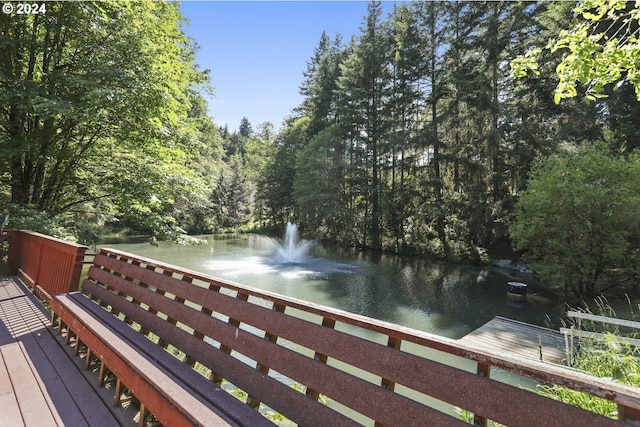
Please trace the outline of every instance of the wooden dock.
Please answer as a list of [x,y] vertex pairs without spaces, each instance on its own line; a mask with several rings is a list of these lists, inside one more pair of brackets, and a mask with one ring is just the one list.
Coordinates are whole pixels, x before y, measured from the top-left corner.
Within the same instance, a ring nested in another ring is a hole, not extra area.
[[465,344],[501,352],[514,354],[531,359],[557,364],[563,364],[566,358],[564,337],[560,332],[547,328],[497,316],[479,328],[459,340]]
[[55,335],[49,325],[49,314],[20,281],[12,277],[0,277],[0,424],[8,426],[27,426],[134,426],[135,411],[113,406],[112,390],[97,388],[97,378],[85,370],[81,359],[73,356],[73,351],[63,338]]

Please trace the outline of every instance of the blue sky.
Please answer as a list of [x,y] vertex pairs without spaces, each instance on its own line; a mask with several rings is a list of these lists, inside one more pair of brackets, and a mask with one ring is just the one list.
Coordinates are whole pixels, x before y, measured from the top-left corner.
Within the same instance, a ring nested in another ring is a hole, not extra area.
[[[324,29],[332,39],[336,33],[342,34],[344,42],[348,42],[353,34],[357,34],[367,12],[367,1],[182,1],[181,11],[190,22],[184,31],[196,40],[199,46],[197,61],[203,69],[210,69],[215,96],[208,99],[210,115],[218,125],[228,124],[230,131],[236,130],[243,116],[247,117],[255,131],[259,124],[268,121],[272,122],[277,130],[281,129],[282,121],[302,101],[298,91],[307,65]],[[384,2],[385,11],[391,11],[394,2]]]

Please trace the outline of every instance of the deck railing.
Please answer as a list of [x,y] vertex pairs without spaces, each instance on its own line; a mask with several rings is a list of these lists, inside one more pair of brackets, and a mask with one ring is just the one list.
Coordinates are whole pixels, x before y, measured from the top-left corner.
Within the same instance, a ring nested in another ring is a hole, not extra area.
[[[208,338],[213,346],[234,356],[239,360],[284,384],[294,383],[305,391],[308,398],[318,400],[321,394],[329,397],[328,405],[367,425],[456,425],[454,407],[462,408],[472,414],[476,425],[488,425],[491,420],[510,426],[611,425],[640,424],[640,390],[580,373],[566,368],[463,344],[458,341],[343,311],[223,280],[200,273],[112,249],[102,249],[101,253],[172,278],[199,285],[209,291],[224,294],[228,302],[222,306],[209,307],[197,298],[183,302],[205,314],[236,328],[235,339],[223,345],[213,336]],[[618,421],[614,420],[555,401],[528,390],[491,378],[492,370],[503,370],[548,384],[557,384],[614,402],[618,405]],[[391,404],[387,394],[395,394],[424,405],[437,407],[426,420],[416,420],[408,405]],[[275,400],[272,409],[285,415],[296,412],[298,400],[283,398]],[[215,372],[224,379],[229,375],[247,385],[247,405],[258,405],[252,395],[253,384],[238,372]],[[300,358],[310,358],[336,369],[332,375],[323,370],[300,370]],[[206,334],[184,327],[206,341]],[[452,417],[443,417],[439,410]],[[357,342],[352,337],[364,338]],[[322,378],[313,373],[322,373]]]
[[[222,316],[201,307],[202,312],[232,325],[245,333],[256,335],[270,345],[274,353],[268,357],[275,365],[262,362],[257,365],[248,357],[239,356],[244,349],[219,346],[221,350],[232,352],[244,362],[279,381],[299,383],[310,399],[318,399],[320,393],[330,395],[325,388],[319,393],[313,384],[328,384],[326,378],[314,378],[311,372],[296,373],[294,367],[282,364],[278,353],[287,353],[289,357],[309,357],[335,368],[338,376],[346,378],[354,376],[367,383],[368,391],[374,385],[380,389],[378,394],[397,393],[453,415],[451,407],[455,405],[475,414],[475,425],[487,425],[487,420],[494,420],[506,425],[640,425],[640,390],[583,374],[566,368],[463,344],[458,341],[446,338],[214,278],[203,274],[114,250],[107,250],[110,256],[126,259],[138,266],[193,283],[228,296],[230,315]],[[45,296],[77,289],[86,247],[72,244],[36,233],[9,230],[9,267]],[[492,371],[496,369],[518,374],[546,384],[560,385],[614,402],[618,405],[618,421],[604,418],[549,399],[491,378]],[[362,388],[346,387],[354,382],[346,379],[344,383],[330,383],[339,396],[346,396],[360,407],[379,406],[371,394],[362,396]],[[281,324],[264,323],[263,308],[286,315],[290,320]],[[364,338],[371,343],[354,348],[348,339],[337,339],[344,334]],[[292,325],[308,324],[307,334],[300,335]],[[271,407],[276,411],[288,413],[286,398],[280,407]],[[379,407],[375,412],[394,412],[397,408]],[[391,417],[398,424],[404,414],[395,412]],[[415,366],[429,366],[427,371],[415,372]],[[434,424],[433,420],[424,419],[424,425]],[[296,341],[306,344],[298,349]],[[256,308],[244,307],[247,302]],[[224,377],[226,372],[217,372]]]
[[18,276],[36,291],[40,297],[49,300],[53,294],[73,291],[78,289],[79,282],[84,258],[88,247],[75,244],[38,233],[22,230],[5,230],[4,235],[4,250],[6,251],[8,245],[8,258],[7,265],[8,273]]

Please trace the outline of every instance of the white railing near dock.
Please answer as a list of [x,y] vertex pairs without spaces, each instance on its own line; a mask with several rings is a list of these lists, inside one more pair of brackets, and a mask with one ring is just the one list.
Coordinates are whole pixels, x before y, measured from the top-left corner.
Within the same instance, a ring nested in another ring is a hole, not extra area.
[[577,325],[573,325],[569,328],[560,327],[560,332],[565,336],[565,349],[568,366],[573,365],[573,356],[575,353],[575,338],[584,338],[603,341],[606,339],[613,339],[617,342],[633,346],[640,347],[640,339],[621,336],[613,336],[605,334],[581,329],[582,324],[581,320],[586,320],[611,325],[621,326],[633,329],[640,330],[640,322],[623,319],[609,317],[577,311],[571,310],[567,312],[567,316],[577,320]]

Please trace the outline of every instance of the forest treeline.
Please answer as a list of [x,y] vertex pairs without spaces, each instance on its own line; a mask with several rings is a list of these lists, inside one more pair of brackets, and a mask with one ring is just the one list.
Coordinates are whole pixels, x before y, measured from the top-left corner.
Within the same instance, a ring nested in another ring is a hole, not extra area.
[[[272,123],[252,125],[247,117],[233,131],[209,118],[203,93],[215,87],[215,76],[195,64],[196,43],[184,35],[178,3],[141,1],[133,2],[48,2],[46,15],[0,16],[0,137],[0,206],[11,213],[12,226],[36,229],[58,235],[72,235],[89,244],[106,229],[123,229],[173,240],[181,235],[236,230],[282,230],[287,221],[296,221],[306,236],[347,246],[434,256],[454,260],[486,260],[487,250],[497,257],[511,250],[510,228],[519,196],[526,189],[533,166],[542,159],[605,139],[609,150],[623,156],[640,146],[640,106],[631,84],[623,82],[587,104],[580,96],[554,103],[554,91],[559,80],[555,69],[566,53],[542,49],[536,74],[514,79],[511,61],[533,49],[541,47],[578,19],[572,2],[402,2],[385,16],[380,2],[364,3],[360,32],[349,40],[323,32],[300,79],[302,99],[277,133]],[[619,28],[612,24],[603,31],[615,33]]]
[[308,64],[300,90],[305,99],[274,142],[272,151],[256,184],[255,217],[260,223],[277,225],[292,219],[299,221],[307,235],[354,246],[433,255],[449,259],[480,258],[485,247],[497,252],[510,247],[509,226],[513,218],[515,201],[525,187],[534,161],[563,149],[602,139],[605,132],[613,132],[611,148],[621,153],[631,153],[640,143],[640,105],[630,84],[607,92],[608,96],[587,104],[580,97],[555,104],[553,95],[557,82],[556,67],[564,53],[546,51],[539,62],[540,74],[517,80],[512,76],[511,61],[533,48],[544,45],[576,19],[571,2],[408,2],[397,6],[389,16],[382,16],[381,3],[371,2],[358,35],[348,41],[323,34]]

